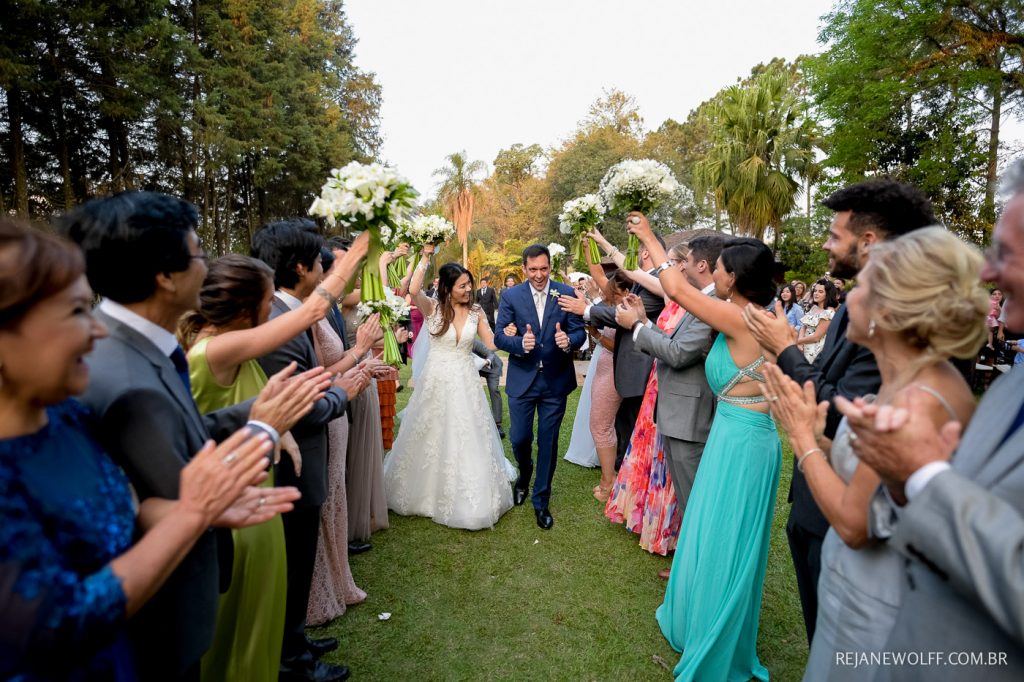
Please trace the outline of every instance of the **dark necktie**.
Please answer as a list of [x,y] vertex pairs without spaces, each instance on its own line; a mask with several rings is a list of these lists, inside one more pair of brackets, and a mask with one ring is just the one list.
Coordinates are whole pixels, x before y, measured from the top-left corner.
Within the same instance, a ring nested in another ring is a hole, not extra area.
[[170,357],[180,378],[188,393],[191,397],[191,388],[188,363],[185,354],[180,346],[176,346]]

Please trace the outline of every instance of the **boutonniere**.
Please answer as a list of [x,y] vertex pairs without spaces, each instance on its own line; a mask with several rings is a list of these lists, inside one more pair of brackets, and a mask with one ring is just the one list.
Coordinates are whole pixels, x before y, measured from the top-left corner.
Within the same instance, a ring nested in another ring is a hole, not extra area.
[[557,290],[553,289],[549,289],[549,296],[556,299],[560,297],[561,293]]

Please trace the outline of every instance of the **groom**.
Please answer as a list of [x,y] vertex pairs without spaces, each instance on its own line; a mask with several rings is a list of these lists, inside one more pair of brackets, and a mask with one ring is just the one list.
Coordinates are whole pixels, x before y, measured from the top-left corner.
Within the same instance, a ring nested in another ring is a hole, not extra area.
[[[525,502],[533,469],[532,449],[534,414],[538,417],[537,442],[537,472],[532,499],[538,526],[544,529],[552,528],[553,520],[548,508],[551,483],[555,469],[559,431],[566,407],[566,398],[577,386],[572,349],[581,345],[585,338],[582,317],[561,310],[557,304],[558,296],[576,296],[572,287],[550,280],[550,253],[545,246],[536,244],[524,249],[523,270],[527,281],[505,291],[501,298],[496,325],[495,346],[510,353],[506,380],[511,426],[511,442],[519,469],[519,476],[514,489],[515,505]],[[505,328],[514,325],[516,335],[506,335]]]

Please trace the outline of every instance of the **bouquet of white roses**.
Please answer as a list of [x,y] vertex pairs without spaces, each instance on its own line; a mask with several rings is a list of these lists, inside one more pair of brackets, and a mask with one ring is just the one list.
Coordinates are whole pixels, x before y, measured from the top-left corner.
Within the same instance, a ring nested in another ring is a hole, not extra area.
[[[601,198],[596,194],[587,194],[565,202],[559,216],[560,230],[563,234],[575,236],[574,261],[585,261],[583,247],[586,233],[592,230],[600,223],[604,216],[605,208]],[[591,262],[598,265],[601,261],[601,255],[597,245],[593,239],[588,239]]]
[[361,298],[363,302],[384,300],[384,288],[380,278],[379,261],[385,243],[391,242],[398,228],[396,222],[414,206],[417,193],[408,181],[393,169],[376,163],[366,164],[352,162],[341,168],[332,170],[321,190],[308,211],[310,215],[324,217],[332,227],[338,223],[360,230],[370,230],[370,243],[367,258],[362,270]]
[[566,252],[566,248],[560,244],[553,242],[546,246],[550,254],[551,266],[551,274],[561,281],[560,273],[562,272],[564,263],[563,263]]
[[424,215],[415,219],[409,224],[407,233],[410,241],[420,247],[429,244],[436,245],[444,241],[450,240],[457,233],[454,225],[442,216],[434,215]]
[[[681,187],[665,164],[649,159],[634,160],[628,159],[616,164],[610,168],[600,183],[599,194],[605,205],[612,211],[619,213],[638,211],[647,215],[663,205],[675,201]],[[634,271],[638,266],[639,241],[635,235],[630,234],[623,268]]]
[[394,324],[408,318],[411,309],[403,297],[398,296],[389,290],[385,290],[385,297],[381,300],[362,301],[358,304],[356,317],[357,325],[363,323],[372,313],[380,313],[380,325],[384,331],[384,345],[382,361],[386,364],[397,367],[401,361],[400,351],[393,328]]

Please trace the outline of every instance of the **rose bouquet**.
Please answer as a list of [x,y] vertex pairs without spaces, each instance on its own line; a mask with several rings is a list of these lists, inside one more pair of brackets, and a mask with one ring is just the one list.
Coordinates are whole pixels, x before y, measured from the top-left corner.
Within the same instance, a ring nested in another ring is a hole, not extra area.
[[[605,208],[601,198],[596,194],[587,194],[564,203],[562,211],[558,217],[560,225],[560,230],[563,234],[575,236],[574,261],[584,261],[584,242],[587,238],[586,233],[592,230],[600,223],[604,216]],[[593,239],[588,239],[591,262],[598,265],[601,261],[601,255],[597,245]]]
[[380,313],[380,325],[384,331],[384,344],[382,361],[386,364],[397,367],[401,362],[401,356],[400,351],[393,327],[394,324],[408,318],[411,309],[403,297],[398,296],[389,290],[385,290],[384,298],[380,300],[361,301],[357,306],[356,324],[362,324],[372,313]]
[[[670,170],[665,164],[649,159],[634,160],[627,159],[612,166],[601,181],[598,194],[609,210],[618,213],[627,213],[631,211],[638,211],[648,215],[659,208],[675,201],[680,191],[680,186]],[[630,233],[623,267],[627,270],[635,270],[638,266],[639,239]]]
[[398,229],[397,223],[413,206],[418,194],[408,181],[393,169],[376,163],[366,164],[352,162],[341,168],[332,170],[321,190],[308,211],[310,215],[322,217],[332,226],[339,223],[358,230],[368,230],[370,234],[369,251],[362,270],[361,301],[366,302],[384,300],[384,290],[379,271],[379,260],[385,244],[392,241]]

